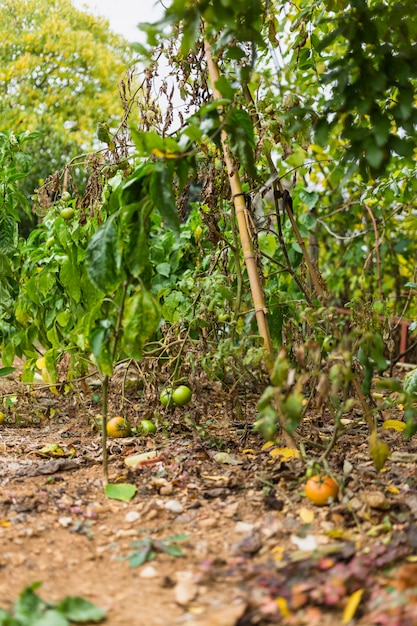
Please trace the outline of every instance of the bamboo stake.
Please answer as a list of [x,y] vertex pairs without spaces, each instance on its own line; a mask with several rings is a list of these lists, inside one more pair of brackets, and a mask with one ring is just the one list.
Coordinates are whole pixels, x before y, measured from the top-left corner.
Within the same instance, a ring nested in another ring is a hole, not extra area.
[[[227,134],[223,129],[221,132],[221,140],[224,158],[229,177],[230,184],[236,215],[241,242],[244,260],[247,269],[256,318],[260,335],[264,340],[264,347],[270,355],[273,355],[273,348],[266,316],[267,314],[263,290],[260,281],[253,248],[248,226],[249,222],[249,217],[245,199],[242,189],[239,173],[234,166],[227,142]],[[216,87],[216,82],[220,79],[218,68],[211,55],[211,51],[209,43],[205,39],[205,54],[208,66],[210,80],[212,87],[213,96],[215,100],[221,99],[222,95]]]

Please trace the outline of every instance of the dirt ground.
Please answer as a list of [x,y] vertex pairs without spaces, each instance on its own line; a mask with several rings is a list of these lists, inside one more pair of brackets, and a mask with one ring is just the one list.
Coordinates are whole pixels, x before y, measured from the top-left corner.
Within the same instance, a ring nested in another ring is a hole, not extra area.
[[[138,492],[129,503],[104,496],[99,431],[94,427],[100,410],[94,390],[51,393],[46,387],[31,388],[5,378],[0,384],[5,420],[0,429],[0,607],[8,609],[25,586],[40,580],[40,596],[54,602],[67,595],[79,595],[108,610],[107,623],[113,626],[171,625],[216,626],[347,624],[402,626],[417,624],[417,440],[405,442],[400,431],[382,428],[384,441],[391,447],[391,455],[382,472],[376,472],[368,452],[368,429],[359,414],[349,422],[330,459],[330,466],[341,485],[338,500],[323,508],[312,505],[303,495],[305,472],[302,462],[277,445],[270,447],[251,428],[256,412],[255,398],[244,397],[236,414],[229,397],[214,386],[200,390],[190,406],[160,412],[157,434],[108,440],[110,482],[135,484]],[[313,415],[305,421],[299,435],[310,455],[315,451],[309,443],[327,440],[331,432],[325,416]],[[125,399],[124,412],[135,425],[143,415],[143,400],[138,400],[133,389]],[[155,455],[133,470],[127,467],[125,458],[146,451]],[[147,540],[156,558],[137,566],[137,557]],[[111,411],[119,411],[120,390],[114,389]],[[163,552],[174,545],[181,549],[182,557]],[[155,410],[160,411],[156,397],[147,402],[147,418],[153,401]]]

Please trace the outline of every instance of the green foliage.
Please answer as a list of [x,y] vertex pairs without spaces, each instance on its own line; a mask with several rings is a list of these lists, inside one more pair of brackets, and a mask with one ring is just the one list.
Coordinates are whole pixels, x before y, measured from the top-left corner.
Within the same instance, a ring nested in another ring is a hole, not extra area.
[[417,110],[414,102],[417,54],[414,43],[417,33],[417,20],[413,6],[390,1],[386,3],[356,0],[349,11],[336,10],[334,15],[322,13],[317,23],[316,35],[312,43],[319,55],[320,61],[326,64],[327,70],[322,77],[323,84],[331,88],[332,98],[328,98],[317,129],[318,136],[327,144],[325,125],[329,130],[342,122],[341,137],[348,141],[347,159],[359,159],[363,174],[368,167],[374,175],[383,172],[392,154],[411,159],[416,144],[414,137],[417,120]]
[[179,534],[161,540],[157,540],[150,537],[147,537],[143,540],[132,542],[131,546],[136,549],[130,552],[125,559],[129,560],[130,567],[139,567],[146,562],[154,560],[157,556],[158,552],[163,553],[176,558],[186,556],[177,543],[188,539],[188,536],[183,534]]
[[98,120],[118,121],[123,111],[119,101],[117,83],[124,73],[132,58],[127,42],[112,33],[105,20],[76,9],[69,0],[3,0],[0,6],[0,24],[1,38],[4,43],[0,51],[0,81],[3,86],[0,96],[0,107],[2,112],[1,129],[11,132],[21,128],[39,132],[36,142],[31,143],[30,151],[33,159],[33,169],[24,185],[27,197],[49,174],[65,165],[73,157],[92,148]]
[[106,612],[83,598],[77,597],[67,596],[57,603],[46,602],[37,595],[36,590],[41,586],[40,583],[33,583],[22,591],[19,597],[14,603],[12,613],[0,608],[0,626],[33,626],[40,624],[58,626],[68,626],[74,623],[99,623],[106,619]]

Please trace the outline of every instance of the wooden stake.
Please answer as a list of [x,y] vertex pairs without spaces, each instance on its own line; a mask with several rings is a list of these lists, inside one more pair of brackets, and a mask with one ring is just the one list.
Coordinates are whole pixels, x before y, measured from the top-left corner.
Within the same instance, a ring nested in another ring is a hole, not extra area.
[[[230,184],[236,215],[241,242],[244,260],[247,269],[256,318],[260,335],[264,341],[264,347],[271,356],[273,355],[273,348],[267,320],[267,311],[262,286],[260,280],[249,230],[249,215],[238,172],[233,163],[227,141],[227,133],[222,129],[221,134],[221,140],[224,158],[229,177]],[[223,97],[215,85],[220,78],[218,68],[212,57],[209,43],[205,39],[205,52],[214,99],[218,100]],[[273,359],[268,359],[267,368],[272,366]]]

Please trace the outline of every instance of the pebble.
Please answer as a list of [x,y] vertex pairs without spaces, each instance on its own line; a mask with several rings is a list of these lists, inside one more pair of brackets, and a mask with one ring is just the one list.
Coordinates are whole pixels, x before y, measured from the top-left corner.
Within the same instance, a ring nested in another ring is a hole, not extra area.
[[157,571],[154,566],[150,565],[145,565],[140,571],[139,576],[140,578],[145,579],[151,579],[156,577],[159,575]]
[[181,606],[185,606],[189,604],[196,597],[198,593],[198,587],[193,580],[193,576],[192,572],[182,571],[176,573],[176,577],[178,581],[174,589],[174,593],[176,602]]
[[179,501],[175,500],[169,500],[164,504],[164,508],[168,511],[178,514],[182,513],[184,509],[182,505]]
[[212,528],[217,526],[218,522],[217,518],[213,517],[207,517],[200,520],[199,520],[198,524],[200,528]]
[[60,517],[58,520],[58,522],[62,527],[67,528],[72,522],[72,518],[70,517]]
[[140,514],[136,511],[130,511],[126,514],[125,519],[125,521],[129,523],[132,523],[136,521],[140,518]]
[[238,521],[235,526],[235,532],[238,533],[248,533],[252,531],[255,525],[241,521]]

